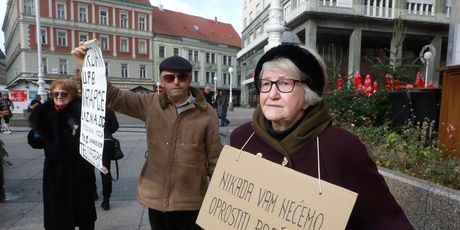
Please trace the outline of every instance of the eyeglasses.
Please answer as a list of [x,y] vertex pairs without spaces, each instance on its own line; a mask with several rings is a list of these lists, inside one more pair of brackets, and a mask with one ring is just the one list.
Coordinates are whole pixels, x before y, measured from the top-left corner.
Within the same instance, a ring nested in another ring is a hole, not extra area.
[[299,82],[303,83],[304,81],[292,79],[280,79],[276,81],[272,81],[263,79],[259,79],[256,84],[257,89],[262,93],[266,93],[270,91],[272,89],[272,85],[275,84],[279,92],[284,93],[288,93],[292,92],[294,88],[296,83]]
[[189,78],[189,74],[187,73],[180,73],[176,74],[166,74],[162,76],[165,82],[170,83],[171,83],[177,78],[179,82],[185,82]]
[[65,98],[69,95],[69,93],[64,91],[55,91],[57,92],[53,92],[52,94],[54,98],[58,98],[60,95],[60,97]]

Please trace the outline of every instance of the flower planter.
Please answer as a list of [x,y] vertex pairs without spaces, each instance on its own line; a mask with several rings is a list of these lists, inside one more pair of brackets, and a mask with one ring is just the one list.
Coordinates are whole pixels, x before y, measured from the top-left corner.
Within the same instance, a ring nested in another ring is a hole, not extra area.
[[405,212],[410,221],[415,229],[460,229],[460,191],[441,186],[436,184],[384,168],[379,168],[379,172],[383,175],[392,193]]

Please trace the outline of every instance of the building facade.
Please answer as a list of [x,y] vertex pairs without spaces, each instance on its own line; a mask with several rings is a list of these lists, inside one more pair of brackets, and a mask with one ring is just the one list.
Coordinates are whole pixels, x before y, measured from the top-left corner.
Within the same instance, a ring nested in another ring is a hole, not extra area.
[[[152,73],[153,69],[152,44],[152,25],[151,6],[148,0],[102,0],[98,1],[88,0],[40,0],[40,39],[42,50],[42,64],[45,82],[49,82],[58,77],[72,77],[77,66],[70,53],[73,48],[78,46],[79,42],[98,38],[103,53],[108,78],[115,84],[124,89],[131,89],[140,85],[153,90]],[[5,35],[6,63],[7,81],[8,85],[15,85],[19,81],[36,81],[38,68],[36,21],[36,12],[34,0],[8,0],[7,10],[2,28]]]
[[[214,90],[219,90],[232,91],[235,105],[239,104],[240,93],[239,87],[241,83],[236,53],[241,49],[241,38],[231,24],[220,22],[216,18],[213,20],[164,9],[161,5],[153,8],[153,18],[154,46],[153,50],[154,60],[154,73],[155,81],[159,82],[159,64],[166,58],[175,55],[180,56],[188,60],[192,63],[193,67],[192,73],[193,77],[191,85],[198,88],[203,88],[207,86]],[[233,73],[231,76],[228,68],[233,68]]]
[[[362,74],[373,73],[369,59],[381,56],[387,48],[393,52],[396,48],[402,60],[417,60],[424,45],[432,44],[435,48],[436,54],[428,67],[428,75],[433,82],[435,86],[439,86],[439,75],[434,68],[446,65],[447,48],[452,1],[448,0],[277,0],[280,4],[284,26],[296,34],[304,46],[315,49],[322,56],[329,68],[337,67],[342,75],[351,76],[358,71]],[[250,106],[256,104],[257,100],[253,80],[253,73],[257,62],[264,52],[263,48],[267,43],[268,36],[266,30],[269,26],[269,9],[272,2],[267,0],[243,0],[243,48],[236,56],[241,63],[242,87],[242,106]],[[395,18],[400,18],[406,27],[404,43],[399,47],[392,47],[393,30]],[[409,74],[409,79],[414,79],[417,71],[425,72],[425,65],[420,62],[415,62],[421,66]]]

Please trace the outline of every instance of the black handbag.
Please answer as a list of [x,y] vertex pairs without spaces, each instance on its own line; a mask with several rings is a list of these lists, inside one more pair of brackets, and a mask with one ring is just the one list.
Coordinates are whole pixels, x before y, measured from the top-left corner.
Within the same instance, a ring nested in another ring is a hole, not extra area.
[[118,160],[123,158],[124,156],[123,151],[122,153],[121,146],[119,140],[114,137],[110,138],[113,140],[114,144],[114,151],[112,153],[111,160]]

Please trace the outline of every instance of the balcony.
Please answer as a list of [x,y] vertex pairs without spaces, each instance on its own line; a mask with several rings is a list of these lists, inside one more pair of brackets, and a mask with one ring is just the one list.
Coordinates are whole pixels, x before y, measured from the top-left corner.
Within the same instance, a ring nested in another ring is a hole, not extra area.
[[330,5],[329,3],[323,4],[323,2],[317,1],[310,1],[303,3],[296,8],[291,10],[288,14],[284,16],[285,22],[289,24],[305,13],[315,13],[332,14],[353,16],[360,17],[391,19],[400,16],[405,20],[418,21],[427,23],[446,24],[450,24],[450,16],[444,13],[413,11],[408,11],[407,9],[382,7],[375,6],[354,4],[353,7],[342,7],[334,5]]

